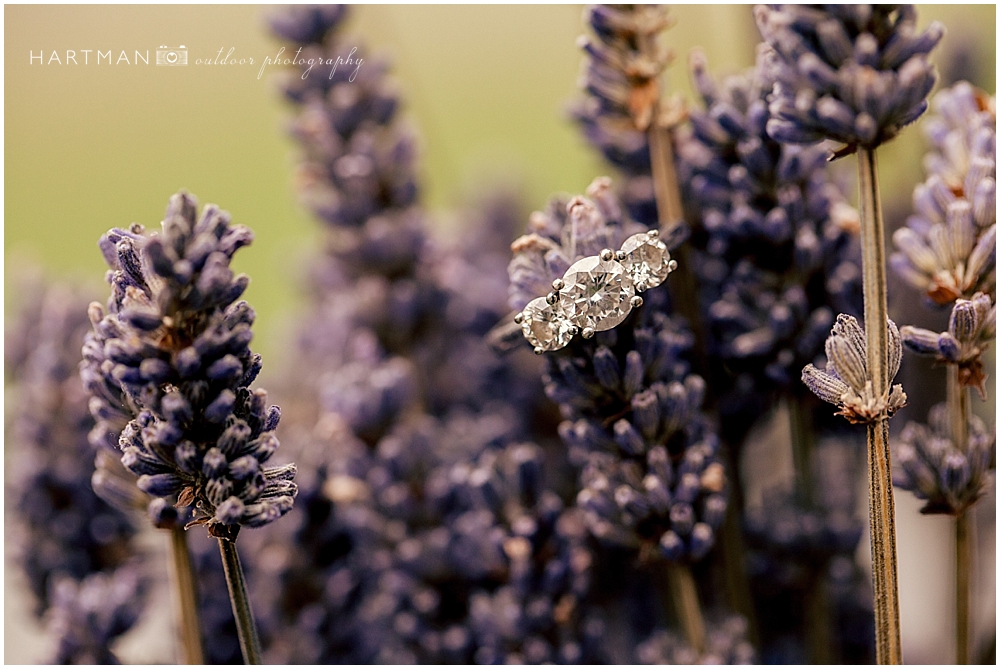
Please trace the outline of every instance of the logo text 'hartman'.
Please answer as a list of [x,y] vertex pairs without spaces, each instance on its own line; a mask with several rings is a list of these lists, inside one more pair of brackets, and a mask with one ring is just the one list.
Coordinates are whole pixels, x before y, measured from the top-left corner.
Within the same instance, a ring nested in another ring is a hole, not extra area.
[[[91,65],[91,58],[95,58],[96,64],[141,64],[150,65],[150,54],[148,50],[142,52],[135,50],[131,59],[126,51],[122,50],[115,59],[112,50],[105,51],[90,49],[81,49],[79,50],[67,50],[63,53],[54,50],[50,52],[47,58],[44,50],[40,50],[39,55],[29,50],[29,65],[37,64],[60,65],[68,64],[79,65]],[[186,64],[187,54],[184,50],[184,63],[171,62],[162,64]],[[159,61],[160,51],[157,50],[157,65],[161,64]],[[179,50],[175,49],[168,52],[178,54]],[[96,53],[96,57],[92,55]]]

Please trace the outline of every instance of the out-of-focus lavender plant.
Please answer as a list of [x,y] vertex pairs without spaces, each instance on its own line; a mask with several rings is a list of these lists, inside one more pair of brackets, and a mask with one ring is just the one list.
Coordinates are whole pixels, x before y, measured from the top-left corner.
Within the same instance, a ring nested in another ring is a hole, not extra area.
[[[479,593],[479,616],[492,615],[484,603],[503,592],[525,595],[527,585],[515,583],[503,542],[513,534],[499,508],[480,507],[454,467],[470,466],[484,452],[501,448],[526,429],[539,388],[536,370],[526,373],[521,362],[499,360],[481,338],[505,312],[507,247],[518,218],[503,200],[487,204],[457,245],[430,240],[418,207],[412,170],[413,140],[396,121],[397,102],[382,62],[372,63],[359,47],[357,77],[314,71],[286,81],[286,94],[301,110],[292,130],[304,148],[303,189],[306,203],[327,225],[329,244],[315,271],[315,301],[301,331],[302,351],[296,364],[305,374],[295,380],[315,409],[293,426],[303,486],[302,506],[260,552],[274,557],[259,567],[261,588],[271,602],[261,620],[270,660],[279,661],[472,662],[477,653],[516,658],[522,638],[486,638],[471,620],[471,595]],[[359,45],[343,35],[342,13],[296,8],[271,21],[276,33],[313,54],[345,55]],[[562,651],[557,632],[546,631],[531,651],[555,659]],[[539,560],[551,544],[546,540],[538,545]],[[306,549],[289,551],[293,541]]]
[[700,652],[690,646],[685,640],[669,630],[660,630],[638,646],[635,651],[636,660],[642,664],[717,664],[732,665],[753,664],[758,660],[755,651],[747,639],[747,622],[741,616],[729,614],[709,623],[706,630],[705,648]]
[[659,105],[661,94],[659,76],[673,58],[673,54],[656,43],[657,36],[671,25],[666,8],[653,5],[618,6],[592,5],[585,10],[584,19],[594,33],[594,37],[583,36],[577,41],[587,54],[581,83],[587,97],[573,108],[572,114],[582,127],[586,137],[622,175],[620,183],[622,201],[632,218],[648,226],[654,226],[665,214],[657,211],[657,194],[654,187],[649,133],[659,122],[661,113],[674,124],[684,116],[680,102],[672,101],[672,109],[660,110]]
[[[756,599],[762,658],[767,663],[815,661],[818,657],[834,663],[869,658],[871,650],[857,659],[844,648],[845,636],[861,648],[867,648],[864,639],[873,638],[870,634],[848,635],[841,632],[844,623],[851,623],[871,602],[858,602],[853,583],[861,572],[852,559],[863,532],[863,522],[855,513],[856,446],[843,438],[823,439],[810,455],[809,497],[804,499],[803,490],[778,487],[765,490],[761,505],[747,508],[745,533],[748,549],[747,565]],[[804,648],[790,639],[805,640]],[[816,612],[818,605],[828,610]]]
[[992,481],[991,470],[995,469],[995,432],[988,429],[984,422],[975,415],[969,416],[966,444],[955,444],[951,437],[952,432],[947,404],[938,404],[933,407],[928,416],[928,425],[909,421],[898,438],[896,452],[897,467],[894,472],[894,483],[897,487],[911,491],[926,503],[920,512],[960,515],[982,497]]
[[761,56],[755,68],[717,83],[707,71],[704,57],[696,51],[691,60],[693,78],[707,109],[691,113],[691,132],[679,147],[681,178],[687,186],[687,214],[704,229],[703,254],[698,265],[698,280],[710,337],[708,353],[726,369],[716,383],[733,378],[719,408],[731,433],[737,433],[728,417],[739,422],[739,412],[757,417],[777,391],[794,396],[800,391],[792,382],[803,365],[814,360],[822,350],[822,342],[837,312],[859,314],[861,306],[859,252],[856,235],[858,217],[825,171],[826,152],[818,147],[798,147],[773,140],[765,131],[772,72]]
[[934,96],[935,116],[929,118],[924,128],[932,146],[924,161],[929,178],[915,189],[913,200],[916,213],[893,235],[898,251],[890,261],[903,280],[920,290],[933,304],[946,305],[953,303],[948,332],[940,333],[909,326],[903,328],[904,343],[918,354],[934,356],[947,367],[947,406],[932,409],[928,426],[911,423],[905,428],[898,451],[901,465],[895,476],[900,486],[929,501],[923,510],[928,513],[950,513],[956,516],[956,642],[958,663],[967,663],[970,651],[971,587],[970,567],[972,542],[967,508],[979,497],[989,468],[993,465],[994,442],[983,437],[983,428],[973,416],[968,388],[974,386],[985,400],[985,377],[980,356],[995,336],[996,154],[995,99],[962,81]]
[[944,27],[936,21],[920,34],[916,28],[916,11],[912,5],[757,5],[754,11],[757,24],[764,39],[777,56],[769,59],[775,83],[767,132],[777,140],[792,143],[813,143],[827,138],[851,146],[875,147],[895,137],[903,127],[915,121],[927,108],[926,97],[937,79],[927,56],[944,35]]
[[86,299],[73,288],[40,280],[24,312],[8,327],[5,350],[16,400],[8,442],[12,452],[8,492],[17,558],[24,570],[36,600],[36,615],[43,616],[57,643],[55,654],[48,660],[63,663],[116,663],[110,648],[113,642],[132,627],[145,606],[146,576],[139,565],[133,540],[136,530],[132,517],[98,498],[90,484],[95,454],[87,441],[94,424],[87,407],[87,397],[76,371],[87,326]]
[[112,642],[133,627],[142,613],[148,582],[140,565],[130,563],[108,573],[96,571],[80,581],[64,577],[57,579],[52,588],[52,604],[47,614],[49,626],[57,635],[57,650],[51,661],[58,664],[118,664],[118,660],[110,649]]
[[893,268],[901,278],[939,305],[948,305],[958,298],[970,298],[977,290],[993,294],[995,290],[996,206],[996,128],[995,99],[964,81],[940,92],[933,99],[934,115],[923,124],[932,148],[923,161],[929,177],[915,189],[913,200],[916,213],[892,236],[898,250],[890,259]]
[[967,663],[970,655],[971,585],[970,569],[972,542],[968,510],[985,492],[993,478],[991,471],[995,469],[995,429],[988,429],[982,421],[972,413],[969,387],[975,387],[985,400],[985,379],[981,356],[995,335],[995,307],[989,294],[976,293],[971,300],[957,299],[952,309],[948,331],[943,333],[907,326],[901,330],[904,344],[919,354],[934,356],[947,366],[947,402],[930,408],[927,425],[909,422],[899,437],[896,450],[897,465],[893,483],[926,501],[921,513],[947,513],[956,517],[956,646],[958,663]]

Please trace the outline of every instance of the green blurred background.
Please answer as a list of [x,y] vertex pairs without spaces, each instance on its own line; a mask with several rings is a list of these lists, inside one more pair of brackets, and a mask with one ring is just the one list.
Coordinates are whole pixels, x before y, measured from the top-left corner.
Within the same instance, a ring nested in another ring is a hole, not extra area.
[[[155,228],[170,195],[182,187],[231,211],[236,221],[254,228],[258,241],[236,257],[235,267],[254,277],[246,297],[258,311],[255,348],[265,356],[264,386],[280,361],[290,318],[301,304],[302,258],[316,246],[318,227],[297,204],[291,183],[296,150],[283,129],[291,110],[279,96],[271,67],[257,80],[261,62],[279,48],[266,32],[263,18],[274,9],[264,6],[46,6],[5,6],[5,314],[17,305],[16,280],[27,262],[42,263],[51,275],[92,284],[95,297],[108,294],[96,241],[108,228],[136,221]],[[552,191],[581,192],[593,177],[607,171],[567,119],[566,105],[576,97],[581,55],[574,42],[581,31],[582,6],[357,6],[350,24],[359,41],[392,59],[406,119],[419,133],[424,200],[445,234],[459,234],[462,218],[444,214],[501,185],[521,193],[526,207],[540,207]],[[900,567],[904,588],[904,636],[909,649],[917,643],[924,661],[949,660],[948,633],[939,613],[948,610],[948,527],[917,515],[913,496],[897,495],[900,525]],[[669,87],[691,97],[684,63],[691,47],[703,46],[716,73],[751,65],[758,39],[749,6],[686,5],[671,10],[678,24],[666,36],[679,58],[666,74]],[[934,57],[947,82],[960,75],[995,93],[996,6],[926,5],[919,8],[921,25],[941,19],[949,31]],[[921,132],[911,130],[880,153],[883,189],[890,226],[906,216],[913,185],[923,177],[919,159],[924,147]],[[7,610],[8,661],[33,661],[37,633],[10,596]],[[188,47],[188,67],[156,67],[157,46]],[[137,635],[129,658],[162,659],[154,640],[170,631]],[[132,63],[82,65],[83,50],[125,52]],[[220,48],[238,58],[254,58],[255,65],[197,65],[197,58],[213,59]],[[991,626],[992,602],[984,602],[979,625]],[[134,51],[150,52],[150,65],[134,65]],[[76,50],[79,65],[65,64],[65,50]],[[64,64],[46,63],[56,50]],[[29,61],[43,51],[46,64]],[[914,295],[901,290],[896,299],[911,299]]]
[[[313,246],[319,228],[297,204],[290,180],[296,149],[283,130],[290,110],[278,94],[272,66],[258,79],[259,64],[279,48],[264,29],[268,6],[47,6],[5,6],[5,312],[15,300],[13,280],[27,258],[56,273],[99,284],[105,267],[94,243],[103,231],[135,221],[156,227],[170,195],[181,187],[232,212],[234,219],[255,229],[257,242],[237,256],[235,267],[254,277],[246,297],[259,312],[256,346],[267,359],[281,344],[282,320],[298,306],[303,252]],[[490,186],[508,183],[524,195],[526,206],[539,207],[554,190],[581,192],[594,176],[607,171],[567,119],[566,106],[576,95],[581,56],[574,40],[581,31],[582,6],[370,6],[356,7],[350,24],[361,43],[390,57],[405,104],[404,117],[419,131],[424,202],[434,212],[456,207]],[[751,64],[757,39],[749,6],[687,6],[672,9],[677,25],[667,36],[679,56],[667,75],[670,87],[691,94],[684,66],[689,49],[701,44],[716,71],[730,71]],[[995,6],[928,6],[920,8],[922,23],[939,17],[950,28],[938,61],[959,47],[988,55],[973,54],[987,89],[994,82]],[[157,46],[187,46],[188,67],[156,67]],[[213,59],[221,47],[237,58],[254,58],[255,65],[196,65],[197,58]],[[94,64],[97,50],[110,50],[115,61],[123,50],[133,64]],[[893,148],[920,151],[919,132]],[[150,52],[150,65],[135,64],[135,51]],[[66,62],[65,50],[76,50],[79,66]],[[83,65],[83,49],[92,49],[90,65]],[[48,63],[55,50],[64,64]],[[907,189],[920,174],[906,175]],[[44,65],[29,57],[44,52]]]

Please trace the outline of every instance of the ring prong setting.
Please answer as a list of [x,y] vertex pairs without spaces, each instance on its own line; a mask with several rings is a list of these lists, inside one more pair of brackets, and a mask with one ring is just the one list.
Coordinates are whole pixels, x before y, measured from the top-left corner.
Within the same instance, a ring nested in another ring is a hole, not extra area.
[[630,303],[632,308],[636,308],[641,307],[644,301],[642,297],[638,295],[636,295],[631,298]]
[[523,313],[522,312],[518,312],[514,317],[514,322],[519,325],[523,323],[524,317]]
[[585,327],[582,332],[583,339],[590,339],[594,337],[595,333],[594,328],[590,327]]
[[606,261],[611,261],[615,257],[613,251],[609,249],[603,249],[600,253],[601,260]]
[[553,290],[557,291],[561,291],[565,286],[565,282],[560,278],[556,278],[558,279],[553,280],[552,285]]

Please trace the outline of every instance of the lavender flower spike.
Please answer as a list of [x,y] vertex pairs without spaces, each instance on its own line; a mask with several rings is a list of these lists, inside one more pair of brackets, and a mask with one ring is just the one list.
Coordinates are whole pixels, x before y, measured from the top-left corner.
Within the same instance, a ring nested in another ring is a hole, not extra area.
[[[906,404],[906,396],[899,384],[892,386],[889,392],[880,398],[875,395],[872,381],[867,369],[867,348],[864,331],[854,317],[840,314],[826,343],[826,355],[828,360],[825,372],[810,364],[803,369],[802,379],[812,392],[824,401],[837,405],[841,409],[836,414],[844,416],[850,423],[873,423],[886,416],[890,416]],[[894,323],[889,319],[888,335],[889,369],[889,384],[898,372],[902,355],[902,344],[900,334]]]
[[940,334],[921,328],[906,326],[900,329],[903,344],[919,355],[934,355],[941,363],[958,365],[958,378],[961,386],[976,387],[981,397],[985,400],[985,378],[981,356],[988,347],[990,341],[995,338],[996,324],[995,306],[989,296],[978,292],[971,300],[957,300],[952,310],[948,331]]
[[996,203],[996,126],[995,99],[964,81],[940,92],[932,99],[936,114],[925,122],[925,132],[933,147],[924,160],[929,177],[915,189],[913,198],[915,213],[892,237],[898,251],[891,256],[890,263],[898,275],[937,304],[946,305],[961,297],[969,298],[976,291],[995,292]]
[[772,65],[776,81],[770,106],[771,119],[767,125],[768,133],[778,141],[793,143],[813,143],[827,138],[845,143],[850,153],[857,145],[871,149],[895,137],[903,127],[917,119],[927,108],[926,97],[936,81],[936,73],[926,57],[944,35],[944,26],[934,21],[923,34],[916,31],[916,12],[912,5],[757,5],[753,13],[763,38],[773,50]]
[[[139,412],[122,430],[119,443],[123,465],[139,477],[137,487],[154,497],[176,497],[177,506],[195,505],[196,523],[207,524],[212,535],[233,538],[239,525],[259,526],[275,520],[291,508],[296,491],[294,465],[267,468],[263,466],[279,446],[274,434],[280,415],[278,407],[267,407],[266,391],[248,389],[262,367],[260,357],[249,350],[254,312],[245,301],[237,301],[250,280],[244,275],[234,276],[228,265],[235,251],[253,241],[250,229],[231,225],[228,214],[209,204],[198,218],[195,200],[184,192],[172,197],[159,234],[147,235],[137,223],[128,231],[113,229],[99,243],[112,270],[107,277],[113,288],[106,315],[96,302],[89,309],[95,332],[85,353],[103,343],[103,359],[99,368],[108,387],[120,387],[128,403]],[[103,395],[93,402],[92,410],[109,398]],[[83,365],[83,371],[93,370],[93,363]]]
[[[593,30],[595,37],[581,36],[577,43],[587,54],[580,85],[587,96],[570,112],[580,125],[588,141],[600,151],[608,161],[622,172],[621,196],[632,217],[651,226],[658,221],[653,182],[648,130],[653,122],[660,96],[659,74],[672,60],[673,54],[666,49],[647,48],[671,23],[666,8],[654,5],[632,5],[626,6],[592,5],[585,9],[584,20]],[[677,105],[666,113],[678,120],[682,117],[683,107]]]
[[894,464],[893,481],[895,486],[911,491],[919,498],[928,502],[920,511],[926,514],[945,514],[960,515],[985,493],[991,479],[990,470],[995,459],[995,430],[987,428],[983,421],[973,414],[968,417],[968,443],[956,445],[951,438],[951,429],[947,404],[942,403],[931,408],[927,425],[911,422],[906,425],[898,439]]

